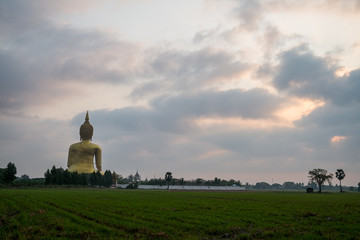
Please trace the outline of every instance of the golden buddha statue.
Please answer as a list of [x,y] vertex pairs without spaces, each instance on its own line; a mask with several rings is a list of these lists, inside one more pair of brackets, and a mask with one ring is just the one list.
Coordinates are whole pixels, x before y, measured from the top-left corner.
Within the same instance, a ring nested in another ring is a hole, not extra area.
[[101,149],[98,145],[91,143],[92,138],[93,134],[93,126],[90,124],[88,112],[86,114],[85,121],[80,128],[80,140],[82,141],[71,145],[69,149],[68,160],[67,164],[69,172],[87,173],[91,173],[95,171],[94,166],[94,157],[95,155],[95,160],[97,171],[101,172],[102,168],[101,165],[102,161],[101,156]]

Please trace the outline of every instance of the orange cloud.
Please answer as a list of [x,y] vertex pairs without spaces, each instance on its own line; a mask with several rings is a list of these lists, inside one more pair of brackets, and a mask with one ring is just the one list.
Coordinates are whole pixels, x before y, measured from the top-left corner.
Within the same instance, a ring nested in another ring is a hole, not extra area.
[[227,153],[227,151],[222,149],[218,149],[210,151],[209,151],[202,154],[196,157],[197,160],[204,160],[215,157],[219,155],[221,155]]
[[287,106],[281,109],[276,112],[276,116],[280,119],[285,121],[291,123],[296,120],[301,119],[302,117],[307,115],[317,108],[322,106],[326,103],[322,102],[324,101],[305,99],[292,99],[290,104]]
[[257,128],[270,129],[276,127],[294,127],[293,122],[311,113],[315,109],[324,105],[323,101],[303,99],[292,99],[289,104],[275,112],[275,118],[255,119],[246,119],[239,117],[205,117],[194,119],[194,124],[201,128],[207,128],[215,126],[225,126],[229,128],[235,129],[252,128]]
[[194,124],[201,128],[210,128],[216,126],[222,126],[227,128],[236,129],[252,128],[257,129],[261,128],[265,129],[269,129],[273,127],[291,127],[291,125],[286,122],[280,121],[276,119],[244,119],[240,117],[218,118],[212,118],[208,117],[210,118],[199,118],[194,120]]
[[333,143],[342,141],[346,139],[348,137],[344,136],[336,136],[332,137],[330,141]]
[[335,75],[338,77],[349,76],[350,72],[346,67],[342,67],[338,68],[335,72]]

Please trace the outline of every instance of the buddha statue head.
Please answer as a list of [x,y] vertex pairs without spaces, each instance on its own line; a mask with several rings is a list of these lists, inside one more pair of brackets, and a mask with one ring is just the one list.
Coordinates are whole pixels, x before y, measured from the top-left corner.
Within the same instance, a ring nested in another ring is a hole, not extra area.
[[85,122],[81,125],[80,130],[80,140],[92,140],[93,132],[93,127],[90,123],[89,121],[89,117],[88,112],[86,113]]

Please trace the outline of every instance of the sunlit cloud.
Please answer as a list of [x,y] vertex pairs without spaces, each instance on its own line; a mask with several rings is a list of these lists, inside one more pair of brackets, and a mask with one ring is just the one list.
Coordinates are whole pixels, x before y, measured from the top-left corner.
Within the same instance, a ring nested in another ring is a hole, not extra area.
[[335,143],[343,141],[347,139],[347,137],[345,136],[335,136],[331,138],[330,141],[331,143]]
[[200,161],[205,160],[205,161],[212,158],[216,157],[220,157],[219,156],[227,153],[228,151],[221,149],[217,149],[215,150],[211,150],[207,152],[200,154],[202,155],[195,156],[194,160],[196,161]]
[[291,99],[291,104],[290,104],[280,109],[276,112],[276,115],[279,119],[291,124],[295,121],[300,119],[303,117],[308,115],[316,109],[324,105],[326,103],[323,101],[318,100],[304,99],[295,98]]
[[339,68],[335,71],[335,75],[338,77],[348,77],[350,73],[350,70],[345,67],[341,67]]
[[200,118],[193,120],[195,125],[202,129],[209,129],[219,127],[223,129],[234,129],[232,130],[241,129],[270,129],[278,127],[292,127],[292,125],[288,122],[279,121],[278,119],[244,119],[240,117],[236,118]]

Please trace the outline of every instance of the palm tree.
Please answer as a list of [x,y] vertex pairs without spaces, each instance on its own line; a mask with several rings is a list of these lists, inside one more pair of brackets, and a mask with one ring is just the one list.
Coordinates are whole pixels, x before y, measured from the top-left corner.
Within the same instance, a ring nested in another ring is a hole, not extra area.
[[344,192],[342,190],[341,180],[342,181],[346,175],[343,170],[344,169],[337,169],[336,173],[334,174],[336,174],[336,178],[340,181],[340,192]]
[[167,172],[165,175],[165,179],[167,183],[167,190],[169,190],[169,186],[170,182],[172,179],[172,173],[171,172]]

